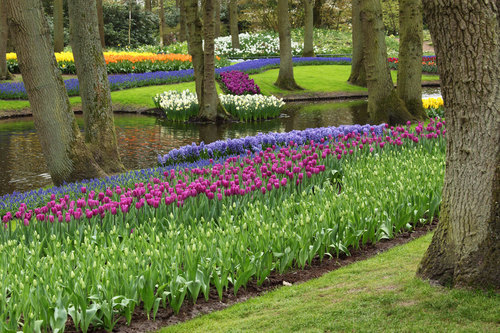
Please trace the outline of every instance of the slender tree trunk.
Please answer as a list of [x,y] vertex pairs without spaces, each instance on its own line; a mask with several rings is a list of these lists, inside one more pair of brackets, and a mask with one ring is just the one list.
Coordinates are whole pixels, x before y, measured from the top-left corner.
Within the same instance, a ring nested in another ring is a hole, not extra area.
[[422,90],[421,86],[422,66],[423,21],[422,14],[422,0],[399,0],[399,29],[400,35],[399,56],[397,82],[397,88],[398,94],[405,104],[409,112],[419,120],[423,120],[427,118],[422,102]]
[[151,0],[145,0],[145,11],[148,12],[152,12],[152,4]]
[[215,0],[215,9],[214,14],[215,18],[214,22],[215,26],[214,34],[215,38],[216,38],[220,37],[221,23],[220,17],[221,11],[221,5],[220,0]]
[[7,8],[11,30],[19,64],[23,77],[41,146],[53,181],[57,185],[67,182],[104,176],[105,174],[95,161],[90,151],[85,144],[75,119],[63,81],[54,56],[48,27],[44,15],[40,0],[7,0]]
[[98,21],[98,25],[100,40],[101,46],[104,50],[105,46],[105,41],[104,26],[103,7],[102,0],[96,0],[97,15]]
[[180,27],[179,28],[179,41],[183,41],[187,40],[187,34],[186,15],[185,4],[185,0],[179,0],[179,11],[180,9],[179,23]]
[[304,9],[305,13],[304,28],[304,40],[303,53],[303,57],[314,57],[314,50],[313,43],[314,37],[313,14],[314,0],[303,0]]
[[63,14],[63,0],[54,0],[53,18],[54,28],[54,52],[62,52],[64,48],[64,37]]
[[160,44],[161,46],[165,46],[166,42],[165,33],[166,35],[166,30],[164,12],[164,0],[159,0],[159,7],[160,29]]
[[365,65],[363,60],[364,56],[363,37],[360,13],[361,0],[352,0],[352,39],[353,51],[351,65],[351,73],[348,82],[352,84],[365,87],[367,86]]
[[321,11],[323,5],[325,1],[326,0],[316,0],[314,5],[313,12],[313,16],[314,26],[315,28],[319,28],[322,26],[322,22]]
[[375,124],[383,123],[398,124],[402,124],[409,120],[415,119],[408,111],[403,102],[398,96],[391,77],[387,59],[387,54],[384,29],[382,18],[382,8],[379,0],[363,0],[361,3],[361,18],[363,38],[364,54],[364,59],[367,79],[368,95],[368,111],[372,119]]
[[105,61],[100,42],[97,20],[97,10],[95,1],[83,0],[68,0],[71,42],[79,83],[85,127],[85,139],[96,161],[106,173],[120,172],[125,170],[120,158],[118,151],[109,85]]
[[424,0],[424,13],[430,29],[437,57],[447,126],[447,159],[442,202],[438,227],[417,272],[418,276],[446,285],[500,289],[500,109],[500,10],[498,2],[482,0],[473,2],[462,0]]
[[8,70],[6,59],[7,48],[7,44],[9,31],[9,27],[7,21],[6,0],[0,0],[0,80],[7,80],[13,78]]
[[230,26],[230,31],[232,44],[232,48],[235,49],[239,49],[240,47],[239,39],[238,18],[238,5],[237,0],[230,0],[229,4]]
[[277,80],[274,84],[281,89],[288,90],[298,90],[302,89],[295,81],[293,74],[293,66],[292,55],[291,40],[290,25],[288,13],[288,0],[278,0],[278,4],[277,9],[280,46],[280,65],[279,74]]
[[198,98],[199,105],[203,105],[202,97],[203,85],[204,59],[202,35],[202,27],[200,18],[198,12],[198,0],[184,0],[185,3],[186,19],[187,26],[188,48],[189,53],[192,57],[195,80],[196,91]]

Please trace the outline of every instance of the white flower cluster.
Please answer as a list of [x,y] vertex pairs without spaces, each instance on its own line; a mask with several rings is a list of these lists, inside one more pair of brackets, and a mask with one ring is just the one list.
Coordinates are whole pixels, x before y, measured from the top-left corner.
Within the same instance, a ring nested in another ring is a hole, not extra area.
[[244,110],[251,110],[267,108],[280,108],[285,105],[283,99],[279,99],[274,96],[266,96],[258,94],[253,95],[219,95],[221,102],[224,106],[228,105],[232,105],[237,111]]
[[181,112],[189,110],[198,104],[197,97],[196,93],[192,93],[187,89],[181,92],[173,90],[169,91],[165,91],[164,93],[158,94],[154,97],[155,104],[164,110],[172,111],[177,112]]

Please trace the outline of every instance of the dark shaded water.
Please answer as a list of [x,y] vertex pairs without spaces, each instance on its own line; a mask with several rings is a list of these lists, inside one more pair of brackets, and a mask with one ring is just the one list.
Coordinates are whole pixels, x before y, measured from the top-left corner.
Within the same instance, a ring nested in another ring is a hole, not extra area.
[[[296,129],[300,130],[308,128],[327,126],[336,126],[346,124],[364,124],[368,122],[368,118],[365,101],[314,103],[289,105],[281,118],[255,123],[232,123],[220,125],[175,124],[152,116],[144,116],[133,114],[115,114],[115,122],[121,156],[125,166],[129,169],[138,169],[156,166],[158,154],[164,154],[175,148],[188,144],[204,142],[209,143],[220,139],[242,137],[254,135],[260,132],[286,132]],[[4,120],[0,120],[0,195],[17,191],[24,191],[51,185],[51,181],[34,127],[32,117]],[[78,116],[78,121],[82,126],[82,118]]]

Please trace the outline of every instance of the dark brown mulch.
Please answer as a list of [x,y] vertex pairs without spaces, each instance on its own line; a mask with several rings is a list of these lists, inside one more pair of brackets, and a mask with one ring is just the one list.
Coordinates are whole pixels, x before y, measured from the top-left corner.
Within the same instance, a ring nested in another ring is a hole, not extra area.
[[[250,298],[258,296],[263,293],[280,287],[286,284],[297,284],[313,279],[352,263],[370,258],[395,246],[405,244],[434,230],[437,225],[437,219],[430,224],[417,227],[410,232],[405,232],[397,235],[394,239],[381,241],[375,244],[368,244],[357,250],[352,250],[350,256],[342,255],[338,258],[320,260],[316,257],[311,265],[307,265],[304,269],[296,269],[281,275],[277,273],[272,273],[262,286],[257,286],[255,281],[250,281],[245,290],[241,287],[235,297],[232,288],[224,293],[222,302],[213,287],[208,301],[201,297],[194,306],[190,300],[186,299],[179,313],[175,315],[171,309],[160,308],[154,321],[148,320],[141,307],[137,307],[133,315],[131,325],[127,326],[124,317],[120,318],[113,332],[129,333],[134,332],[149,332],[158,330],[163,327],[186,321],[200,315],[223,309],[236,303],[242,302]],[[68,321],[66,332],[77,332],[72,322]],[[104,333],[104,329],[98,329],[94,332]]]

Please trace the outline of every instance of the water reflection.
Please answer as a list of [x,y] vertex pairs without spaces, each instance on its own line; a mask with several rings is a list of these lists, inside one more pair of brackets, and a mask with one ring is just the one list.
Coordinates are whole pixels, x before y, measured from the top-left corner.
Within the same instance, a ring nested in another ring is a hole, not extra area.
[[[194,142],[198,144],[202,141],[208,143],[221,139],[241,137],[255,135],[260,132],[281,132],[326,126],[337,126],[345,124],[365,124],[369,122],[365,101],[346,102],[312,103],[289,104],[281,117],[276,119],[254,123],[231,123],[220,125],[176,124],[151,116],[144,116],[132,114],[115,114],[115,122],[120,152],[124,165],[129,169],[138,169],[156,166],[158,154],[166,154],[172,149]],[[22,191],[52,185],[34,127],[32,118],[0,120],[0,195],[17,191]],[[78,116],[77,119],[81,127],[83,123],[82,116]]]

